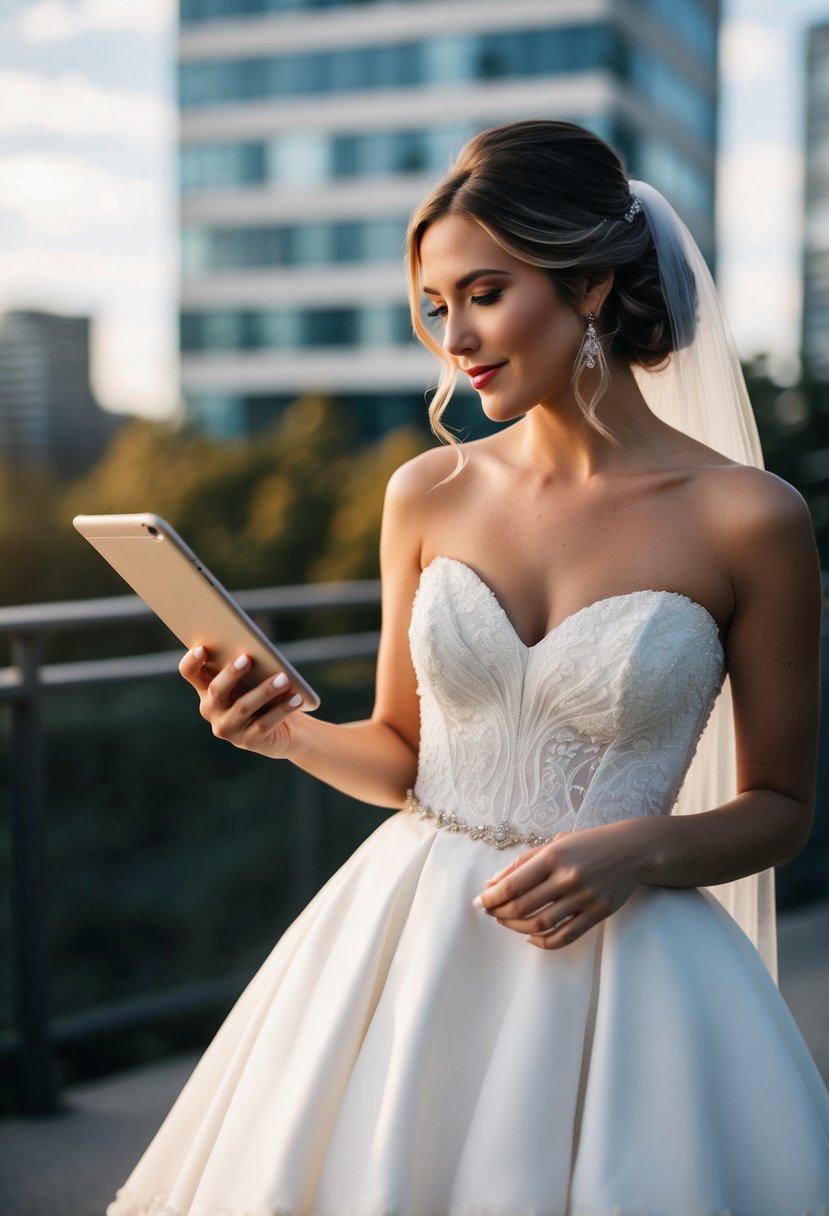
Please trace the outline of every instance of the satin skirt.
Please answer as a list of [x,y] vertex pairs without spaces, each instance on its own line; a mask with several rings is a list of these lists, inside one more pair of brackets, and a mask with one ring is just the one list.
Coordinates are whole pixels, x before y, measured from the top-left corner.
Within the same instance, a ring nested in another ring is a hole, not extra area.
[[401,811],[383,822],[292,922],[234,1007],[106,1216],[726,1216],[813,1216],[829,1212],[829,1096],[788,1010],[750,941],[712,898],[696,890],[642,888],[613,916],[565,949],[543,952],[471,905],[486,880],[521,849],[499,850]]

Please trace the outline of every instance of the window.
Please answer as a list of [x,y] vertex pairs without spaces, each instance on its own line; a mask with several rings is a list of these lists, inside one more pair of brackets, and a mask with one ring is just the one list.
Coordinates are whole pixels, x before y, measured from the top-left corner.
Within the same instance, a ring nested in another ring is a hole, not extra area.
[[276,350],[401,345],[415,342],[407,304],[392,304],[351,308],[283,308],[263,310],[216,310],[183,312],[180,317],[181,350],[185,353],[237,350]]
[[606,26],[531,28],[508,33],[450,36],[415,42],[210,62],[186,62],[179,64],[179,94],[182,107],[192,107],[259,98],[404,87],[424,83],[448,83],[549,74],[611,65],[617,56],[617,36]]

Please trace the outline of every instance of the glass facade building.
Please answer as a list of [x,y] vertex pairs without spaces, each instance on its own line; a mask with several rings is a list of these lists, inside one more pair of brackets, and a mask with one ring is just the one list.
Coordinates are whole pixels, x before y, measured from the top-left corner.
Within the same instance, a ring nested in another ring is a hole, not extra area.
[[329,0],[181,0],[179,50],[182,388],[191,416],[213,430],[234,434],[263,424],[293,397],[324,391],[379,419],[424,411],[424,391],[434,380],[433,361],[413,340],[406,304],[402,254],[407,215],[472,133],[496,123],[527,117],[564,118],[590,127],[622,152],[632,176],[650,180],[671,198],[710,257],[713,253],[718,0],[521,0]]
[[[805,171],[804,276],[802,345],[805,368],[811,377],[825,385],[829,384],[829,23],[810,28],[807,39]],[[822,400],[829,400],[829,392],[821,389]]]

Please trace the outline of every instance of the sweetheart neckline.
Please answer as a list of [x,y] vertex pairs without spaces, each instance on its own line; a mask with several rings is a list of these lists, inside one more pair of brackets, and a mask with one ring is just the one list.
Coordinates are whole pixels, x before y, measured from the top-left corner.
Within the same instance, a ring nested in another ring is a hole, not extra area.
[[488,593],[518,644],[528,653],[534,652],[569,623],[601,607],[614,602],[644,596],[664,596],[686,603],[702,613],[713,630],[716,641],[723,659],[725,654],[718,623],[711,612],[703,604],[682,592],[647,588],[601,597],[567,615],[549,630],[535,643],[528,645],[522,639],[495,592],[476,570],[461,559],[438,553],[421,571],[420,580],[436,563],[445,562],[455,565],[468,572],[479,586]]

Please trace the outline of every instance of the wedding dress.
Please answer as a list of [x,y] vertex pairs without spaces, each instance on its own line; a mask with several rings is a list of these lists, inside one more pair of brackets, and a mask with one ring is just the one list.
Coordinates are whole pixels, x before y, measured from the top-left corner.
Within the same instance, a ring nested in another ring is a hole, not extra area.
[[542,951],[471,905],[487,879],[537,838],[670,810],[725,675],[717,624],[704,607],[676,591],[646,590],[605,598],[569,616],[533,647],[522,643],[492,591],[467,564],[439,556],[422,573],[409,635],[419,684],[422,734],[417,784],[405,808],[382,823],[292,923],[233,1009],[146,1153],[108,1211],[109,1216],[632,1216],[811,1216],[829,1209],[829,1095],[782,999],[753,946],[713,898],[695,889],[641,888],[611,917],[562,950]]

